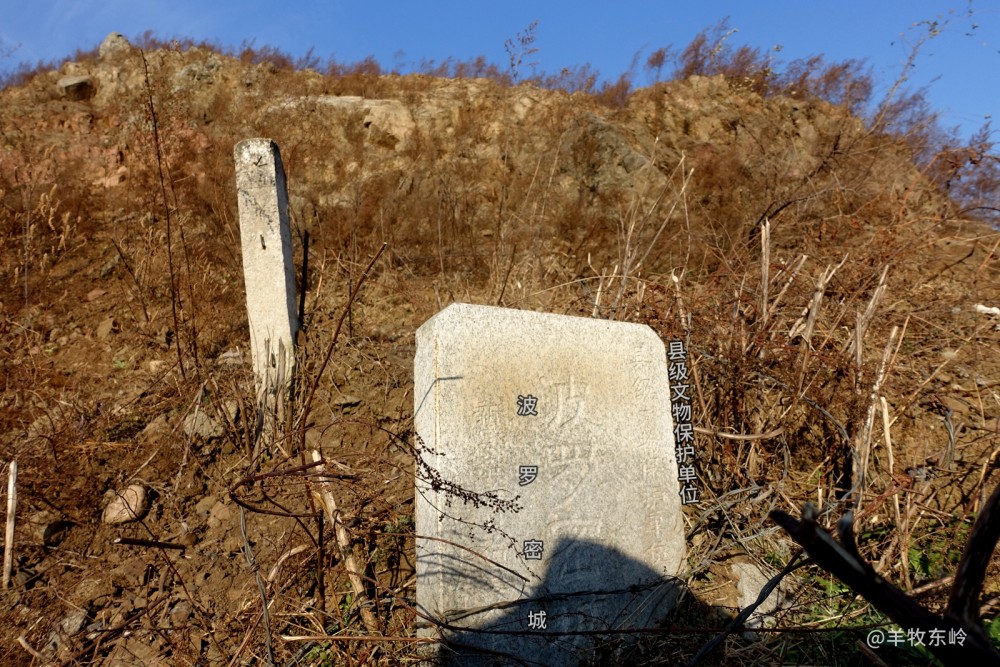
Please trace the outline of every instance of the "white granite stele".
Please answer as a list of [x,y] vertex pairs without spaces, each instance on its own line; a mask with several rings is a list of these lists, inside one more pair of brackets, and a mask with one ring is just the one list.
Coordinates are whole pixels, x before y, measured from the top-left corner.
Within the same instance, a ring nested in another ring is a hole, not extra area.
[[251,349],[259,399],[269,405],[291,383],[295,370],[294,341],[299,326],[295,298],[296,290],[285,175],[277,145],[269,139],[255,138],[238,143],[234,150],[243,265],[251,340]]
[[675,579],[685,555],[664,344],[651,328],[641,325],[455,303],[428,320],[417,332],[415,368],[415,425],[420,453],[416,485],[417,612],[421,635],[445,637],[452,646],[441,649],[438,660],[464,665],[517,664],[513,657],[544,665],[574,665],[587,656],[594,639],[608,640],[587,632],[655,627],[671,608],[677,591]]

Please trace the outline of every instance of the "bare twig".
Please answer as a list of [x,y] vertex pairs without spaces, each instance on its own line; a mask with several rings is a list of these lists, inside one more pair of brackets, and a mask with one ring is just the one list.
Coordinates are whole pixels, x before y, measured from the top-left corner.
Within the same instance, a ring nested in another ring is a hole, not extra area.
[[288,559],[306,550],[308,546],[304,545],[300,545],[293,548],[280,556],[268,574],[267,581],[272,584],[276,579],[280,571],[282,564]]
[[853,352],[860,355],[861,349],[861,343],[874,317],[886,288],[886,280],[888,271],[890,267],[887,264],[883,269],[877,286],[873,293],[864,313],[860,317],[856,329],[856,335],[850,339],[847,348],[849,354]]
[[[670,221],[679,204],[686,201],[687,189],[693,174],[693,169],[685,169],[685,157],[682,153],[680,160],[668,178],[668,184],[663,187],[652,204],[643,213],[639,193],[635,194],[626,214],[627,222],[623,219],[619,221],[620,256],[621,276],[612,275],[608,287],[615,278],[620,278],[618,288],[614,298],[608,308],[614,318],[618,319],[618,309],[628,283],[640,269]],[[681,184],[668,210],[662,217],[659,225],[644,250],[639,247],[639,236],[661,204],[669,183],[680,172]],[[650,157],[643,169],[652,169],[655,161]]]
[[[299,422],[303,426],[308,423],[308,415],[321,378],[333,354],[344,321],[351,307],[368,275],[386,248],[388,244],[384,242],[365,269],[348,297],[348,301],[339,319],[333,336],[323,360],[319,367],[311,386],[307,394],[307,398],[304,404]],[[305,428],[302,428],[302,443],[304,447]]]
[[761,227],[761,290],[759,311],[760,325],[762,330],[767,326],[769,314],[768,300],[769,294],[768,295],[770,276],[769,272],[770,262],[770,224],[766,217]]
[[244,548],[244,556],[250,570],[255,576],[262,602],[262,619],[264,623],[265,644],[267,655],[267,663],[270,667],[274,665],[274,655],[271,634],[269,611],[269,605],[265,583],[258,564],[252,550],[246,526],[246,510],[240,505],[240,526]]
[[49,658],[32,647],[28,642],[25,636],[23,635],[18,637],[17,641],[19,645],[36,659],[42,662],[43,665],[51,662]]
[[[181,464],[175,477],[174,492],[176,493],[182,478],[183,472],[187,464],[191,447],[191,442],[194,437],[200,409],[201,402],[204,395],[204,390],[208,380],[201,383],[194,401],[194,410],[191,433],[185,433],[185,447]],[[181,422],[183,424],[183,417]]]
[[167,196],[162,157],[157,116],[153,101],[147,61],[144,53],[140,48],[139,53],[142,60],[145,78],[145,87],[149,113],[151,118],[161,194],[166,224],[166,241],[171,298],[172,316],[174,327],[175,344],[177,348],[178,362],[182,378],[186,380],[186,375],[181,347],[181,334],[177,310],[178,300],[178,292],[172,250],[172,225],[171,212]]
[[13,459],[9,464],[6,526],[4,548],[3,589],[9,588],[13,564],[16,499],[17,461]]
[[712,436],[716,436],[727,439],[741,441],[749,441],[770,439],[779,436],[785,431],[782,427],[765,433],[749,434],[734,434],[711,430],[702,427],[694,426],[693,430],[698,433]]
[[337,641],[346,641],[411,643],[437,643],[438,640],[431,638],[420,637],[398,636],[394,637],[377,635],[373,636],[351,635],[306,635],[302,636],[296,635],[282,635],[281,638],[286,641],[307,641],[314,642]]
[[[908,526],[903,524],[898,495],[894,493],[892,496],[895,521],[897,532],[889,549],[886,550],[880,563],[880,570],[886,559],[892,556],[894,545],[898,544],[899,554],[908,554],[909,534]],[[880,397],[880,401],[883,423],[883,434],[888,456],[889,476],[893,478],[895,471],[894,453],[890,428],[891,424],[887,402],[884,397]],[[906,567],[904,558],[904,567],[901,567],[904,588],[910,591],[911,585],[908,566]]]
[[846,254],[837,266],[828,266],[819,277],[811,300],[804,313],[792,327],[788,334],[790,341],[800,335],[807,348],[811,348],[811,340],[827,285],[836,273],[846,262],[849,255]]
[[166,542],[155,540],[149,540],[137,538],[121,537],[112,540],[112,544],[118,545],[137,546],[152,548],[164,549],[183,550],[187,548],[184,545],[175,543]]
[[799,256],[795,263],[791,265],[776,276],[776,279],[786,272],[788,273],[788,277],[786,281],[778,295],[768,307],[768,317],[772,316],[775,312],[779,303],[781,302],[785,294],[801,270],[807,258],[804,254]]

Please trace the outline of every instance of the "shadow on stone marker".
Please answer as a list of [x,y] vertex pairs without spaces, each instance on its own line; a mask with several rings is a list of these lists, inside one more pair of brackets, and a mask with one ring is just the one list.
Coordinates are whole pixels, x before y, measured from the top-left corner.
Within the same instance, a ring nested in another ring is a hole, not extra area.
[[[655,628],[671,610],[683,585],[680,580],[662,574],[612,548],[582,540],[562,539],[548,558],[548,568],[542,581],[525,596],[484,610],[450,610],[441,631],[446,641],[439,654],[439,664],[468,666],[519,665],[578,665],[592,657],[595,645],[608,641],[628,641],[636,635],[621,630]],[[492,584],[493,573],[483,569],[484,585]],[[498,615],[497,607],[506,609]],[[544,629],[539,624],[544,617]]]

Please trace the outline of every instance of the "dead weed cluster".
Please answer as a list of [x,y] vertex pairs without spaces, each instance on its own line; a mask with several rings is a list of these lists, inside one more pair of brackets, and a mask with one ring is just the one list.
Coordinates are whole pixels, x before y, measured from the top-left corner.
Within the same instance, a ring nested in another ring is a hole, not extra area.
[[[51,94],[52,75],[25,77],[0,106],[0,249],[3,447],[21,466],[15,588],[5,593],[0,622],[21,645],[0,648],[0,660],[55,657],[66,664],[286,662],[297,659],[311,665],[406,662],[414,655],[411,401],[412,338],[406,333],[444,305],[457,300],[649,323],[664,339],[687,341],[693,380],[701,504],[687,513],[689,592],[663,637],[642,643],[633,654],[644,665],[694,655],[719,622],[720,565],[746,558],[766,572],[784,566],[793,546],[767,518],[773,509],[796,513],[806,499],[819,503],[826,521],[849,502],[855,504],[860,550],[885,577],[932,600],[954,565],[953,552],[994,483],[1000,401],[996,322],[997,232],[964,214],[985,207],[983,193],[997,192],[987,133],[975,153],[941,152],[920,162],[911,135],[858,118],[871,83],[855,63],[800,62],[782,73],[760,52],[727,51],[721,37],[694,42],[680,57],[683,78],[632,92],[630,78],[600,92],[587,70],[563,73],[557,81],[520,76],[533,47],[530,32],[513,44],[511,72],[480,63],[434,65],[450,76],[484,76],[476,81],[385,75],[374,62],[317,73],[268,49],[245,50],[234,59],[205,44],[145,42],[118,66],[147,71],[110,100],[69,102]],[[290,182],[293,215],[300,250],[308,232],[300,394],[267,447],[254,447],[256,408],[243,356],[245,324],[231,149],[243,137],[272,136],[281,146]],[[727,638],[726,664],[831,660],[861,636],[847,627],[884,621],[823,572],[809,569],[782,593],[777,628],[802,630]],[[122,526],[102,525],[102,499],[138,479],[153,492],[153,509],[141,522]],[[323,95],[397,101],[375,113],[361,103],[324,101]],[[975,183],[979,205],[947,198],[957,184]],[[1000,595],[994,569],[988,610]]]

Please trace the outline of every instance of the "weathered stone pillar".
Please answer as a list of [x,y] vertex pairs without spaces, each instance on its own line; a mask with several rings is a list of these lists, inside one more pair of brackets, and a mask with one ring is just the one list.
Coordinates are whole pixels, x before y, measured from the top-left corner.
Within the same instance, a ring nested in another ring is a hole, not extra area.
[[269,139],[257,138],[243,141],[234,146],[242,252],[252,354],[259,404],[265,414],[277,414],[280,420],[295,370],[294,343],[299,326],[296,308],[293,254],[288,210],[286,181],[277,145]]

